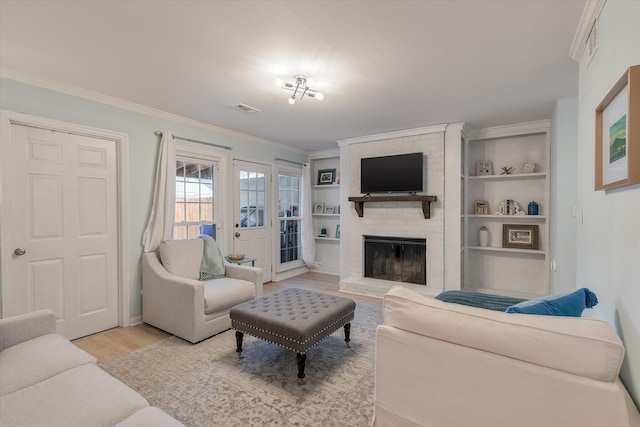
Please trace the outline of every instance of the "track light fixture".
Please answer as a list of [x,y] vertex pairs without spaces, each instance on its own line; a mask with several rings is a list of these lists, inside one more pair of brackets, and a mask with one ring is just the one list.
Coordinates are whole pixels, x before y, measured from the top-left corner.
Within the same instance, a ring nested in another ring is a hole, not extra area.
[[296,101],[296,96],[299,94],[300,101],[305,95],[318,100],[324,100],[324,94],[310,87],[313,83],[313,79],[307,77],[303,75],[295,75],[293,78],[293,83],[286,82],[280,79],[276,79],[275,83],[280,88],[294,92],[288,99],[289,104],[293,105]]

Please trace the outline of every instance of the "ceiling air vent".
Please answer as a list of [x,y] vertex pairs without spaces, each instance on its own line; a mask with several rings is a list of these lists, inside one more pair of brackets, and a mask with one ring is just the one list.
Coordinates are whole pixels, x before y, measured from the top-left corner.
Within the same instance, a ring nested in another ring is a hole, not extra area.
[[249,114],[258,113],[262,110],[249,106],[245,104],[239,104],[232,107],[232,108]]

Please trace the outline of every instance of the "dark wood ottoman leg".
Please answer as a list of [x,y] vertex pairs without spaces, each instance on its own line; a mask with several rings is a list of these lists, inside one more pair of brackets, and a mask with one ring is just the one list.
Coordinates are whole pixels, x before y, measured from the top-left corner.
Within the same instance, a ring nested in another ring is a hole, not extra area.
[[304,384],[304,380],[305,374],[304,374],[306,358],[306,352],[305,354],[297,353],[296,356],[297,357],[298,373],[299,382],[300,384]]
[[236,341],[237,347],[236,352],[239,353],[239,357],[242,357],[242,353],[243,333],[239,331],[236,331],[235,335],[236,337]]
[[348,323],[344,325],[344,329],[346,346],[349,348],[350,348],[350,333],[351,325],[352,324]]

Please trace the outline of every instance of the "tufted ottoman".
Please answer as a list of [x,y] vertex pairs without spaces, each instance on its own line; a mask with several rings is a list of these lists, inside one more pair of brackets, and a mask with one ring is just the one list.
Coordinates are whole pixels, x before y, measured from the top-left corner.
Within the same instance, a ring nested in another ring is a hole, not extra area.
[[343,326],[345,333],[345,341],[349,347],[350,320],[354,320],[355,302],[347,298],[329,295],[296,288],[289,288],[237,305],[231,309],[230,314],[232,326],[236,331],[237,352],[241,354],[242,350],[242,342],[244,333],[281,346],[297,353],[298,377],[301,383],[303,382],[306,357],[306,351]]

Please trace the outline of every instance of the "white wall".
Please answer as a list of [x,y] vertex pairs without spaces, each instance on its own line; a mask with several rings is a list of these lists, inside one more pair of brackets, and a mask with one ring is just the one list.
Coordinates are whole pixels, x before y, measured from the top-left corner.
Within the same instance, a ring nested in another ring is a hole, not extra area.
[[[276,156],[296,161],[306,161],[307,153],[300,150],[288,149],[279,143],[263,144],[256,142],[254,138],[222,129],[218,132],[211,127],[185,124],[190,120],[176,121],[145,114],[44,88],[0,77],[0,108],[17,112],[126,133],[129,138],[129,174],[130,178],[129,199],[129,211],[130,238],[129,242],[130,264],[131,317],[141,316],[141,272],[140,259],[142,252],[141,237],[146,224],[151,206],[159,140],[154,131],[170,130],[176,135],[234,147],[231,152],[208,146],[177,141],[176,144],[194,147],[200,151],[211,150],[229,161],[230,156],[256,160],[272,165]],[[231,227],[221,232],[231,236]],[[228,200],[223,194],[220,200]],[[227,221],[230,225],[232,220]]]
[[578,120],[578,98],[568,98],[558,100],[553,113],[551,123],[551,130],[550,157],[551,161],[550,198],[550,257],[552,264],[550,271],[550,293],[557,293],[570,292],[576,288],[576,250],[577,218],[573,211],[577,204],[577,178],[576,174],[577,164],[576,154],[577,148]]
[[[626,347],[626,354],[621,373],[621,378],[637,404],[640,398],[640,184],[607,191],[594,191],[594,149],[595,109],[629,66],[640,64],[640,1],[607,1],[600,16],[598,49],[594,58],[588,67],[582,61],[579,73],[579,105],[578,156],[578,203],[584,213],[584,223],[577,227],[577,287],[588,287],[598,295],[599,305],[593,310],[586,310],[585,315],[606,320],[615,326]],[[638,137],[629,143],[640,144]]]

